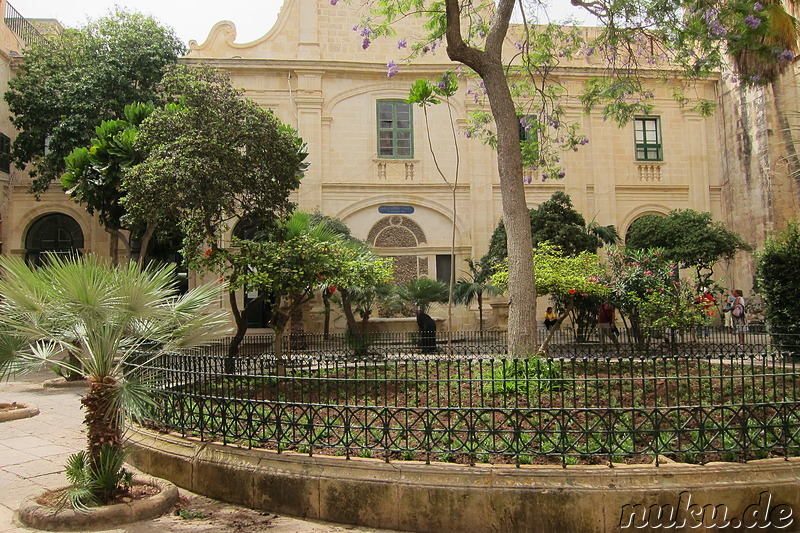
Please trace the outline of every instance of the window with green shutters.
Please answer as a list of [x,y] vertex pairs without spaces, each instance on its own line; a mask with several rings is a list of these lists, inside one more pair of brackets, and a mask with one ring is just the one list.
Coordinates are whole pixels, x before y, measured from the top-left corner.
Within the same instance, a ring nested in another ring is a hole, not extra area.
[[660,119],[657,117],[649,117],[647,118],[635,118],[634,123],[636,154],[636,161],[663,161],[663,156],[660,126]]
[[383,158],[413,158],[413,125],[411,105],[402,100],[378,100],[377,105],[378,131],[378,157]]

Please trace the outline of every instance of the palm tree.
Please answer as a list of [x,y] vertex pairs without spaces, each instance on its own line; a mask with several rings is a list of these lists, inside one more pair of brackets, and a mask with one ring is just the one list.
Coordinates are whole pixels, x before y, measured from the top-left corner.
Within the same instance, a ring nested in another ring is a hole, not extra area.
[[[766,30],[751,40],[744,39],[729,41],[728,52],[742,80],[755,83],[768,82],[772,89],[774,106],[785,148],[787,152],[787,163],[791,176],[800,175],[800,161],[795,144],[794,133],[789,120],[789,101],[787,103],[786,84],[795,82],[795,77],[791,75],[791,81],[781,78],[781,74],[791,66],[800,47],[800,25],[781,0],[761,0],[762,11],[759,15],[766,23]],[[791,6],[797,5],[793,1],[786,3]]]
[[228,332],[229,318],[226,313],[207,309],[219,299],[220,289],[217,284],[205,285],[178,296],[173,266],[149,267],[141,270],[133,262],[117,268],[91,255],[82,258],[66,259],[51,257],[47,265],[35,270],[20,259],[2,256],[0,264],[5,273],[0,286],[0,378],[19,372],[45,367],[56,367],[83,375],[90,383],[89,391],[83,399],[90,461],[100,462],[101,448],[111,447],[121,450],[123,422],[133,416],[142,415],[151,403],[152,379],[136,371],[134,363],[151,360],[166,352],[175,351],[199,345]]
[[418,313],[427,313],[432,303],[444,303],[448,301],[449,292],[447,284],[437,280],[423,277],[409,281],[399,286],[397,290],[400,299],[412,305]]
[[464,260],[468,264],[469,270],[468,277],[460,277],[456,283],[454,289],[453,299],[457,303],[469,306],[473,301],[477,302],[479,314],[479,329],[482,334],[483,330],[483,295],[487,294],[492,296],[501,294],[501,291],[489,282],[492,273],[491,268],[481,262],[475,262],[471,257]]
[[618,244],[620,240],[620,237],[615,225],[607,225],[605,226],[601,225],[595,221],[591,221],[586,227],[586,233],[593,235],[599,239],[604,245],[611,246]]

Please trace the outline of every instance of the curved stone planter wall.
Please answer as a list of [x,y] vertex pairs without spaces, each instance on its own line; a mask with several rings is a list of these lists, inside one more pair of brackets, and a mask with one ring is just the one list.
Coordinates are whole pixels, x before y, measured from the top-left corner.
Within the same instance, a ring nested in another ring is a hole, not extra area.
[[178,501],[178,489],[173,483],[148,476],[135,476],[134,483],[158,487],[160,492],[150,497],[126,503],[122,503],[93,508],[88,512],[77,512],[72,509],[55,510],[38,504],[35,496],[24,501],[16,514],[20,522],[30,527],[50,531],[79,531],[105,529],[157,517],[167,512]]
[[[0,422],[4,422],[26,418],[29,418],[38,415],[40,411],[37,406],[25,404],[16,404],[16,408],[8,411],[0,411]],[[0,404],[1,405],[10,405],[8,404]]]
[[[344,458],[242,449],[135,429],[132,433],[130,463],[153,475],[165,478],[186,489],[218,499],[283,514],[335,522],[419,532],[511,532],[576,533],[642,530],[636,526],[670,526],[670,507],[664,507],[661,519],[653,506],[674,506],[673,525],[668,531],[719,531],[726,520],[739,531],[752,522],[757,531],[792,531],[800,522],[800,459],[767,459],[746,464],[717,463],[700,466],[669,464],[659,466],[575,466],[564,469],[556,467],[432,464]],[[696,527],[694,520],[706,520],[708,527]],[[727,515],[721,514],[725,509],[704,507],[726,505]],[[770,522],[781,527],[763,527]]]

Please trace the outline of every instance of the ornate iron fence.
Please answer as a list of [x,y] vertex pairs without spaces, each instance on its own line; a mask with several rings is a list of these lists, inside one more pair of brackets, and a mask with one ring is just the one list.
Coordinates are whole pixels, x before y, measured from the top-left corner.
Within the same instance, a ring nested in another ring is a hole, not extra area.
[[[227,444],[318,454],[447,461],[471,464],[478,462],[587,464],[677,461],[702,463],[714,460],[742,461],[772,456],[800,455],[800,364],[780,347],[799,345],[800,340],[777,339],[764,335],[744,346],[733,342],[651,342],[650,352],[634,352],[632,342],[615,345],[555,343],[557,357],[508,358],[498,336],[460,351],[443,354],[422,354],[402,344],[394,350],[339,353],[334,349],[326,356],[311,342],[280,360],[268,354],[236,356],[232,367],[221,345],[204,353],[168,354],[149,361],[144,357],[128,371],[149,375],[159,391],[148,425]],[[249,339],[248,346],[267,345],[271,339]],[[472,334],[459,333],[459,338],[471,338]]]
[[[752,328],[740,339],[738,333],[729,331],[722,326],[707,329],[672,330],[663,328],[642,330],[637,335],[623,330],[615,343],[607,337],[604,343],[596,330],[584,339],[579,339],[575,330],[567,329],[555,331],[548,347],[548,354],[554,356],[592,356],[611,354],[624,356],[661,355],[713,355],[721,353],[737,355],[752,353],[758,355],[768,346],[774,345],[774,338],[764,330]],[[507,331],[475,331],[437,332],[435,340],[436,350],[430,350],[417,331],[405,332],[372,332],[357,334],[308,334],[283,336],[282,354],[314,357],[349,356],[391,357],[429,352],[452,356],[498,355],[507,353]],[[265,355],[274,353],[274,335],[247,335],[239,348],[239,355]],[[202,349],[202,354],[227,355],[231,339],[224,339]],[[539,336],[543,340],[547,333],[541,329]]]

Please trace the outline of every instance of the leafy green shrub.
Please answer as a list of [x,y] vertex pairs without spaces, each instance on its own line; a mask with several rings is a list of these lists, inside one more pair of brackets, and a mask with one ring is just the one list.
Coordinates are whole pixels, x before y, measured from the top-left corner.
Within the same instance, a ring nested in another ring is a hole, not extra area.
[[757,271],[758,285],[766,303],[765,316],[772,332],[781,335],[775,340],[781,348],[795,355],[800,354],[800,342],[795,338],[780,337],[784,335],[800,336],[800,260],[800,225],[796,222],[790,222],[786,230],[769,237],[763,250],[758,255]]
[[132,485],[132,474],[123,468],[125,454],[120,448],[107,444],[102,444],[97,459],[93,461],[90,454],[82,450],[68,457],[65,474],[71,485],[64,493],[65,503],[69,503],[75,510],[82,512],[88,511],[89,507],[110,503],[116,495],[127,490]]

